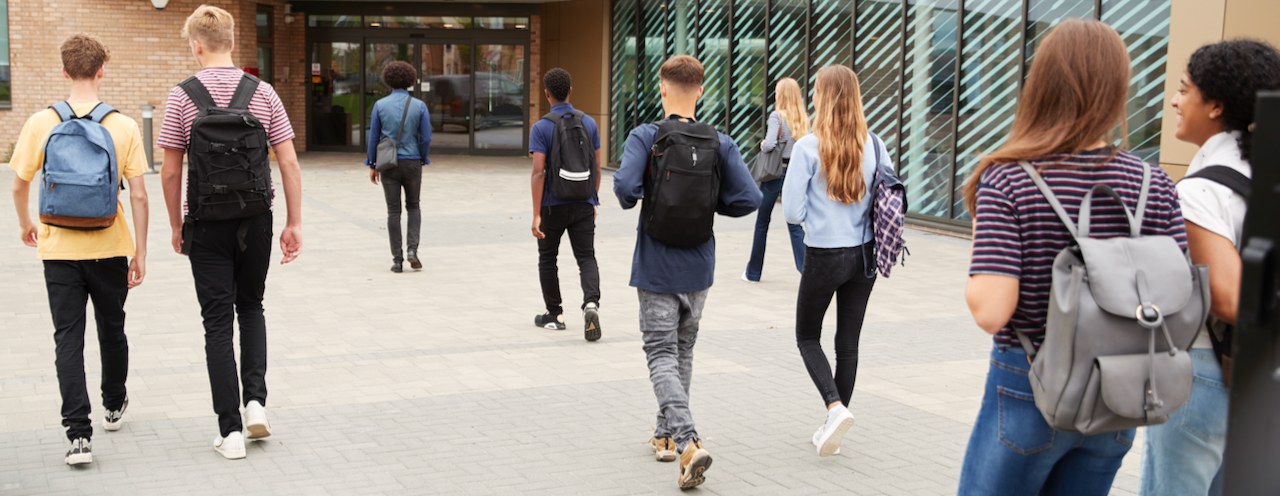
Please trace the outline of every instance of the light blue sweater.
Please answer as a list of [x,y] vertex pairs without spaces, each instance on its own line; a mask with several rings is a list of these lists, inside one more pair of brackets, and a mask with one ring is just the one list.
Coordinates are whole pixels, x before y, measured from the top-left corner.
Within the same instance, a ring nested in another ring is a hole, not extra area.
[[782,198],[785,217],[788,223],[804,225],[806,246],[816,248],[833,248],[856,247],[870,241],[872,234],[867,225],[872,185],[877,164],[877,155],[888,161],[888,154],[882,143],[878,154],[871,144],[880,142],[867,138],[861,166],[867,188],[862,201],[847,205],[831,199],[827,192],[827,182],[822,170],[818,149],[819,141],[815,135],[811,134],[796,141],[782,191]]

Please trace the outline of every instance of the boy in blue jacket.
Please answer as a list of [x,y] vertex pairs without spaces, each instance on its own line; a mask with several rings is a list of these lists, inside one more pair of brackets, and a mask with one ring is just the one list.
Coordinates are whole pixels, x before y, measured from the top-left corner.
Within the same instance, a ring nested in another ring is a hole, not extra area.
[[[653,388],[659,404],[655,433],[650,442],[659,461],[680,459],[678,482],[681,488],[688,489],[703,484],[705,471],[713,461],[697,435],[688,402],[692,370],[692,354],[706,297],[713,282],[715,237],[695,247],[676,247],[661,242],[644,233],[643,224],[637,235],[630,285],[638,289],[641,316],[640,325]],[[719,133],[720,184],[717,213],[733,217],[749,215],[757,210],[762,196],[743,161],[737,145],[726,135]],[[703,92],[704,68],[696,58],[681,54],[670,59],[660,68],[660,90],[666,119],[683,119],[694,114],[697,103]],[[657,124],[644,124],[631,131],[627,139],[620,168],[614,175],[614,191],[624,209],[634,208],[645,196],[644,179],[658,130]]]

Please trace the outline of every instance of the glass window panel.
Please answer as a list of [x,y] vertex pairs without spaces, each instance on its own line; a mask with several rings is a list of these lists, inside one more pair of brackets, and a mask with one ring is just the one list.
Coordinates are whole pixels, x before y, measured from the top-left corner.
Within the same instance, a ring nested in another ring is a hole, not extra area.
[[0,0],[0,107],[7,107],[11,106],[12,100],[11,89],[9,32],[8,11],[8,0]]
[[954,183],[953,213],[958,220],[970,218],[963,200],[963,185],[983,154],[992,152],[1004,142],[1013,120],[1019,88],[1020,32],[1022,13],[1020,5],[1002,0],[966,0],[963,28],[964,41],[962,61],[958,132],[958,150]]
[[637,76],[638,77],[636,28],[637,0],[614,0],[613,5],[613,30],[612,35],[611,100],[612,114],[610,120],[611,129],[609,135],[610,162],[615,165],[620,162],[623,148],[630,129],[636,125]]
[[272,36],[271,29],[271,11],[264,11],[260,8],[255,17],[255,24],[258,42],[261,42],[270,40]]
[[729,134],[739,146],[746,161],[749,165],[759,150],[759,142],[763,139],[766,123],[766,92],[772,93],[772,88],[766,88],[765,64],[767,57],[766,42],[767,0],[736,0],[733,7],[732,30],[735,41],[733,45],[731,77],[732,83],[729,98],[730,113]]
[[643,42],[643,52],[640,57],[641,65],[639,81],[637,105],[637,123],[655,121],[663,117],[659,92],[659,70],[666,57],[664,38],[666,18],[665,13],[665,2],[661,0],[640,0],[641,16],[641,35]]
[[432,148],[467,150],[470,146],[472,94],[472,52],[470,44],[425,44],[420,46],[422,59],[420,96],[428,106],[433,133]]
[[857,15],[858,35],[856,42],[856,71],[858,75],[869,129],[881,137],[897,165],[898,145],[898,133],[901,107],[900,100],[902,51],[903,6],[899,0],[872,0],[859,2]]
[[474,145],[476,149],[489,149],[524,150],[525,126],[525,102],[526,92],[525,45],[509,45],[489,44],[476,46],[475,99],[473,112],[475,125]]
[[[768,69],[769,89],[780,79],[787,77],[795,78],[804,91],[808,86],[806,61],[807,39],[806,19],[809,0],[773,0],[770,11],[768,59]],[[773,93],[768,91],[768,101],[773,102]]]
[[958,0],[914,0],[907,8],[904,79],[904,108],[900,168],[907,190],[912,196],[909,203],[912,213],[948,218],[951,204],[955,137],[954,122],[955,61],[958,35]]
[[852,23],[852,14],[853,3],[846,0],[811,0],[810,33],[811,60],[810,79],[810,88],[818,71],[825,66],[838,64],[852,67],[852,45],[854,30]]
[[360,16],[332,15],[310,15],[308,18],[308,27],[349,27],[353,28],[362,26]]
[[1127,111],[1128,121],[1128,147],[1138,156],[1151,163],[1158,162],[1161,137],[1161,130],[1170,18],[1170,0],[1103,0],[1102,20],[1111,25],[1120,33],[1128,48],[1132,63],[1132,77]]
[[363,109],[360,98],[361,88],[361,43],[317,43],[313,45],[311,63],[312,71],[309,82],[310,110],[306,115],[311,122],[310,140],[314,144],[320,146],[359,146]]
[[695,28],[696,18],[694,0],[666,0],[665,10],[667,19],[665,28],[666,52],[667,56],[682,54],[696,55],[697,44]]
[[481,29],[517,29],[521,30],[528,29],[529,23],[529,18],[525,17],[476,17],[474,20],[474,27]]
[[422,16],[365,16],[365,26],[376,28],[403,28],[426,29],[462,29],[474,27],[472,17]]
[[257,66],[259,70],[259,78],[268,83],[273,83],[273,50],[269,47],[260,47],[257,48]]
[[729,16],[730,0],[699,0],[697,7],[697,23],[698,57],[703,64],[705,72],[704,91],[697,114],[701,120],[722,130],[728,130],[727,101],[728,96],[733,89],[729,75]]
[[1095,0],[1028,0],[1027,8],[1026,38],[1027,42],[1025,56],[1027,67],[1029,67],[1036,47],[1053,26],[1066,19],[1077,18],[1094,19],[1096,15],[1094,11]]

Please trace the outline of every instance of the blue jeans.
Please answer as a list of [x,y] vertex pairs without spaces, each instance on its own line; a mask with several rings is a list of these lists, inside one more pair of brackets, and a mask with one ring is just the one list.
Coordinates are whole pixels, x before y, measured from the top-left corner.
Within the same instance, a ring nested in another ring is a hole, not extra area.
[[1223,381],[1222,370],[1212,349],[1192,349],[1191,354],[1194,376],[1191,392],[1187,402],[1170,416],[1167,423],[1146,428],[1146,452],[1144,458],[1141,495],[1183,494],[1188,495],[1215,495],[1221,493],[1219,477],[1224,454],[1229,402],[1229,392]]
[[[781,193],[785,178],[781,178],[760,184],[760,189],[763,195],[759,209],[755,227],[752,250],[746,271],[746,278],[752,281],[757,281],[761,280],[766,244],[767,234],[773,210]],[[795,265],[798,272],[803,272],[803,265],[805,249],[803,228],[799,225],[787,223],[787,227],[789,232]]]
[[1028,376],[1027,356],[1022,349],[996,346],[993,352],[982,405],[965,454],[959,485],[958,495],[1064,495],[1083,496],[1108,494],[1124,456],[1131,448],[1135,429],[1090,436],[1053,430],[1046,422],[1034,403]]

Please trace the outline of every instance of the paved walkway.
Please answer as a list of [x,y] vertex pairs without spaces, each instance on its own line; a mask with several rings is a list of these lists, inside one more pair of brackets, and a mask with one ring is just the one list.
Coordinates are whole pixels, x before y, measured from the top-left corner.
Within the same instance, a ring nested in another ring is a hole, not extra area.
[[[82,470],[65,467],[50,321],[40,265],[31,250],[18,243],[13,214],[0,215],[0,492],[4,494],[108,493],[113,494],[675,494],[676,465],[655,463],[646,445],[656,409],[638,334],[636,293],[627,285],[637,214],[619,209],[609,193],[600,211],[597,250],[602,275],[604,340],[583,342],[580,316],[569,315],[569,332],[546,331],[530,325],[541,306],[529,212],[527,160],[440,156],[425,175],[423,272],[389,273],[383,200],[354,154],[304,155],[304,253],[296,263],[271,269],[266,302],[270,344],[271,439],[251,445],[246,461],[224,461],[209,447],[217,426],[210,405],[199,314],[187,261],[171,252],[158,175],[147,176],[153,207],[148,277],[128,302],[131,353],[130,410],[122,432],[95,434],[95,464]],[[716,462],[699,494],[953,494],[964,449],[980,401],[990,341],[972,324],[962,300],[968,244],[965,240],[912,232],[909,265],[877,283],[862,338],[860,370],[853,403],[857,424],[846,439],[842,456],[818,458],[808,440],[825,413],[794,346],[793,326],[797,279],[782,226],[772,230],[763,283],[751,286],[739,280],[750,246],[753,219],[717,219],[718,267],[698,345],[691,407]],[[1136,448],[1117,481],[1115,494],[1132,494],[1139,468]],[[580,294],[567,245],[562,256],[564,294]],[[91,396],[97,398],[96,344],[86,349]],[[0,184],[9,184],[12,173],[1,168]],[[94,423],[100,426],[101,408],[95,404]]]

